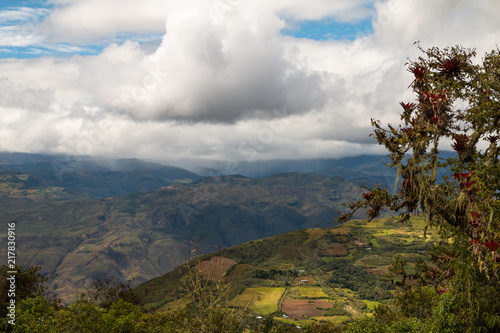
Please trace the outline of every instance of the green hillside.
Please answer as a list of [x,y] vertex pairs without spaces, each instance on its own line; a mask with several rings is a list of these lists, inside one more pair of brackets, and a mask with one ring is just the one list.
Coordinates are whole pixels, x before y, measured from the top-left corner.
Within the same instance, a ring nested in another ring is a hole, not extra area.
[[249,242],[198,257],[162,276],[148,281],[135,289],[146,308],[160,311],[188,306],[190,290],[189,285],[194,272],[198,271],[215,285],[228,282],[231,287],[229,294],[230,306],[248,309],[261,317],[277,311],[282,322],[303,325],[322,320],[338,323],[345,322],[372,312],[375,305],[386,302],[392,298],[392,285],[382,280],[397,253],[408,262],[408,272],[412,272],[418,259],[424,257],[424,253],[437,238],[431,230],[424,239],[423,231],[425,223],[422,218],[414,217],[408,223],[402,223],[396,218],[384,218],[372,221],[353,220],[334,228],[318,228],[299,230],[264,239]]

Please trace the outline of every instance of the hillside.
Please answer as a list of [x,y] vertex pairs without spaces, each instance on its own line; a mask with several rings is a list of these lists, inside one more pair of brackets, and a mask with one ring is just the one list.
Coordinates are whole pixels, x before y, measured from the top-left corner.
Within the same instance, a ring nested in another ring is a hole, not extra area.
[[[38,183],[30,190],[44,201],[30,208],[2,211],[0,217],[4,222],[16,222],[18,262],[23,265],[41,265],[51,284],[51,289],[63,297],[69,296],[95,279],[113,276],[124,279],[135,278],[137,284],[165,273],[177,266],[183,260],[181,251],[185,246],[185,242],[203,236],[202,247],[208,251],[214,251],[220,246],[225,247],[298,229],[331,225],[342,203],[358,194],[358,187],[343,178],[291,173],[260,179],[254,179],[238,176],[207,178],[191,183],[176,183],[152,192],[134,193],[119,197],[96,200],[87,197],[71,200],[57,200],[46,192],[56,190]],[[27,201],[28,189],[19,189],[19,200]],[[36,179],[36,177],[18,173],[17,179]],[[70,193],[63,189],[61,193],[70,197]]]
[[134,290],[140,295],[145,308],[154,309],[168,309],[186,306],[189,298],[185,290],[194,269],[200,271],[205,279],[220,283],[228,282],[231,286],[230,297],[232,306],[246,308],[261,316],[279,311],[280,321],[302,325],[320,320],[326,320],[341,323],[372,311],[375,305],[390,299],[393,286],[381,280],[397,253],[409,262],[409,272],[413,270],[416,262],[436,239],[432,230],[423,238],[424,220],[414,216],[409,223],[401,224],[397,218],[384,218],[373,221],[352,220],[334,228],[318,228],[299,230],[260,240],[252,241],[196,258],[171,272],[142,284]]

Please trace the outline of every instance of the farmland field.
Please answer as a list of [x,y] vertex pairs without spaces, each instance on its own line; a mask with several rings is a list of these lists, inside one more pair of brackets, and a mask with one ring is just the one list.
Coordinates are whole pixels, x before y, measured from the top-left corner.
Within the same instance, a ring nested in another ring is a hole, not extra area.
[[332,307],[334,303],[327,300],[285,300],[283,304],[282,310],[292,319],[302,319],[305,317],[313,317],[322,316],[324,311],[317,308],[327,308]]
[[318,286],[296,286],[298,287],[293,287],[290,292],[291,296],[295,298],[328,298],[328,295]]
[[280,298],[285,289],[286,288],[261,287],[256,288],[247,288],[243,293],[239,295],[232,301],[232,305],[236,306],[247,307],[257,313],[264,315],[277,311],[278,307],[277,305]]

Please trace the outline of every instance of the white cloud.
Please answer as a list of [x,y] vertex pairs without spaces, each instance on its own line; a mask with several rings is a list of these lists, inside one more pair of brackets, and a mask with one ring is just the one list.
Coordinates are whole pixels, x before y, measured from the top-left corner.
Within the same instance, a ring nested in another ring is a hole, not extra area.
[[20,47],[33,45],[41,42],[44,38],[40,33],[38,26],[44,16],[50,12],[46,9],[42,8],[33,9],[33,8],[20,7],[0,11],[0,25],[2,26],[0,29],[0,46],[9,46]]
[[49,13],[49,10],[44,8],[38,8],[20,7],[15,8],[11,8],[6,10],[0,10],[0,24],[10,24],[18,22],[36,22]]
[[121,32],[164,32],[165,20],[168,11],[169,1],[157,0],[82,0],[80,1],[68,1],[60,2],[45,20],[42,29],[44,33],[50,36],[52,41],[59,41],[86,42],[99,39],[100,38],[114,36]]
[[[419,54],[413,43],[419,39],[424,47],[460,44],[472,47],[477,46],[479,55],[493,48],[500,35],[498,16],[500,3],[441,0],[437,2],[392,0],[376,2],[372,10],[365,1],[260,1],[226,0],[178,2],[168,1],[105,1],[67,1],[49,15],[40,29],[54,41],[66,42],[63,47],[84,47],[85,43],[124,33],[166,32],[155,52],[147,52],[138,42],[128,41],[122,44],[110,44],[96,56],[48,57],[26,60],[0,60],[1,113],[10,115],[0,121],[0,149],[59,152],[171,159],[204,158],[241,160],[340,156],[380,151],[370,137],[370,118],[375,117],[385,123],[398,121],[399,101],[412,101],[414,97],[406,88],[412,80],[403,63]],[[285,16],[299,20],[329,18],[353,22],[372,14],[374,10],[377,14],[373,25],[375,32],[352,41],[340,40],[315,41],[280,35],[280,31],[285,25]]]

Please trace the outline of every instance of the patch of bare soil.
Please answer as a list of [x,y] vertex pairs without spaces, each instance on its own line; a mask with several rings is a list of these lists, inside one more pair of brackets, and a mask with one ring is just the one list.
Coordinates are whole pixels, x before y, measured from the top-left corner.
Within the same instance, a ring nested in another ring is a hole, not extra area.
[[334,304],[325,300],[285,300],[282,305],[282,311],[288,315],[290,319],[304,319],[304,317],[313,317],[322,316],[324,311],[317,308],[323,308],[323,309],[332,307]]
[[221,278],[225,276],[226,272],[232,267],[238,263],[233,260],[226,258],[214,256],[210,260],[199,262],[195,267],[207,280],[216,281],[220,280]]
[[340,227],[336,227],[338,228],[334,228],[330,229],[330,233],[333,234],[349,234],[349,230],[346,228]]
[[371,269],[364,269],[365,271],[370,272],[376,275],[381,276],[385,276],[388,272],[388,266],[381,266]]
[[358,240],[353,241],[354,244],[360,246],[366,246],[366,243],[364,243]]
[[340,243],[330,243],[330,249],[324,250],[321,251],[322,254],[330,256],[344,255],[347,254],[347,251],[344,244]]

